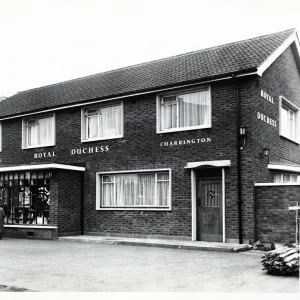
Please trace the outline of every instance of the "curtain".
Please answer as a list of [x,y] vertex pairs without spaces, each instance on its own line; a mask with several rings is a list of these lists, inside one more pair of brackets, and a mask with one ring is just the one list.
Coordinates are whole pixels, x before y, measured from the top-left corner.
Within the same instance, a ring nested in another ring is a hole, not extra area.
[[274,183],[280,183],[282,181],[281,174],[274,174]]
[[44,118],[39,120],[38,123],[39,130],[38,131],[38,141],[39,145],[41,145],[52,144],[54,141],[54,117],[47,117],[49,118]]
[[100,109],[99,122],[99,137],[108,137],[117,136],[121,134],[121,105],[116,106],[106,107]]
[[32,146],[37,145],[37,124],[33,125],[29,125],[28,123],[27,132],[27,144],[28,146]]
[[157,195],[156,192],[156,177],[154,172],[150,174],[121,174],[109,176],[103,176],[102,179],[103,184],[102,201],[103,206],[127,207],[142,206],[167,206],[169,197],[169,177],[168,173],[157,175]]
[[87,126],[88,130],[87,137],[90,138],[94,138],[98,137],[98,116],[97,114],[95,115],[88,115],[87,120]]
[[193,126],[204,125],[208,123],[209,119],[209,91],[204,91],[202,92],[192,93],[180,96],[178,101],[179,109],[179,127],[188,127]]
[[155,201],[155,175],[154,173],[152,174],[142,174],[138,175],[138,197],[137,202],[140,202],[140,205],[147,206],[152,206],[156,204]]
[[162,129],[178,128],[177,127],[177,106],[176,97],[165,97],[163,101],[162,117],[163,123]]

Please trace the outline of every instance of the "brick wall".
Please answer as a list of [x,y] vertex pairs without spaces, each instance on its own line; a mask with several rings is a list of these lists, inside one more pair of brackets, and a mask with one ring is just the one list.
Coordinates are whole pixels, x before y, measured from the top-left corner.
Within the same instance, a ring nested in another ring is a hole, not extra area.
[[296,224],[295,219],[295,211],[289,211],[288,206],[295,206],[300,200],[299,196],[300,194],[300,185],[289,185],[287,186],[255,186],[256,218],[256,240],[260,240],[264,242],[275,242],[280,243],[291,242],[295,242],[295,228]]

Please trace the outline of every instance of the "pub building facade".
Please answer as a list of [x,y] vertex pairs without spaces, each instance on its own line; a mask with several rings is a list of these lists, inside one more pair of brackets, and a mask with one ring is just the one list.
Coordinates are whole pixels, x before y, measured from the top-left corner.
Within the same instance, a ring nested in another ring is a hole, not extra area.
[[0,202],[6,211],[5,236],[50,239],[68,235],[89,235],[180,239],[216,242],[255,242],[255,183],[281,184],[300,181],[299,121],[300,95],[300,71],[299,40],[295,29],[277,33],[111,71],[21,92],[0,102],[1,151],[0,156]]

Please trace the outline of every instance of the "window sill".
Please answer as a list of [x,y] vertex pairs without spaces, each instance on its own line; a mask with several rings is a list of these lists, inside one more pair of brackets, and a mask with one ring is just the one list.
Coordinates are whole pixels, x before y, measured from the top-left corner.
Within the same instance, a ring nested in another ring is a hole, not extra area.
[[101,207],[100,208],[96,208],[96,210],[107,211],[170,211],[172,210],[171,207],[165,207],[161,208],[155,207],[130,207],[126,208],[122,207],[109,207],[105,208]]
[[212,127],[211,124],[207,124],[209,125],[204,125],[192,127],[185,127],[170,129],[165,130],[161,131],[157,131],[157,134],[160,134],[174,132],[179,132],[184,131],[195,130],[211,128]]
[[57,226],[41,225],[34,225],[18,224],[4,224],[4,227],[9,228],[21,228],[42,229],[57,229]]
[[103,138],[97,138],[91,139],[81,140],[82,143],[90,142],[101,141],[109,140],[114,139],[119,139],[124,137],[124,135],[120,135],[120,136],[107,137]]
[[30,149],[44,148],[49,147],[53,147],[57,145],[55,144],[47,144],[45,145],[39,145],[24,147],[22,147],[23,150]]
[[297,145],[299,145],[299,142],[295,140],[281,134],[280,133],[280,137],[281,137]]

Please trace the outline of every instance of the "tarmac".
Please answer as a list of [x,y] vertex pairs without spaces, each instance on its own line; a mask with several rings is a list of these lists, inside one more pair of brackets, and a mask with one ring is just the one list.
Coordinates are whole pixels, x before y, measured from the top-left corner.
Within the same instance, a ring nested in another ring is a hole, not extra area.
[[[1,259],[0,278],[0,291],[8,292],[13,291],[60,292],[197,292],[252,292],[273,292],[284,292],[295,293],[299,292],[299,278],[295,277],[271,276],[262,270],[261,259],[265,252],[252,250],[239,253],[216,251],[193,251],[180,248],[175,249],[159,248],[156,243],[154,247],[143,247],[136,245],[114,244],[122,240],[102,239],[94,237],[89,239],[82,237],[80,242],[73,241],[69,238],[69,242],[26,239],[11,239],[5,238],[0,241],[0,255]],[[178,247],[183,245],[187,242],[168,241],[170,245]],[[86,242],[92,239],[98,243]],[[100,240],[107,244],[99,244]],[[220,249],[219,247],[209,249]]]
[[87,235],[82,235],[78,236],[59,237],[58,241],[70,242],[91,243],[95,244],[118,245],[145,246],[149,247],[168,248],[174,249],[193,250],[213,251],[228,252],[241,252],[251,250],[252,248],[251,246],[246,244],[226,243],[214,242],[192,241],[178,240],[156,239],[129,238],[117,237],[91,236]]

